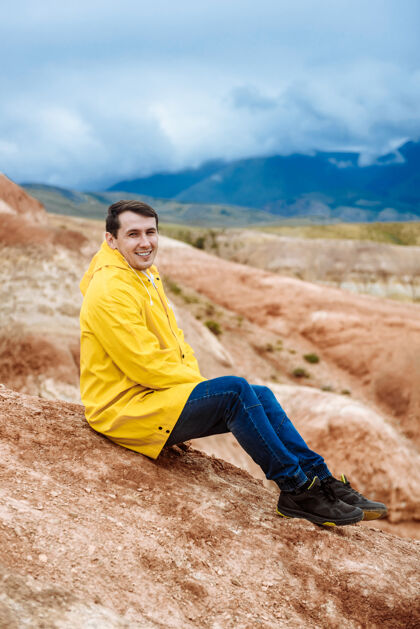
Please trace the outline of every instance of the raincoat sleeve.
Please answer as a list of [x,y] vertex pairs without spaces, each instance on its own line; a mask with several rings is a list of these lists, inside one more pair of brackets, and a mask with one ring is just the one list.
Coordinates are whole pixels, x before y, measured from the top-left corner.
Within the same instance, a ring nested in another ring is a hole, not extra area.
[[157,337],[147,328],[142,310],[137,300],[123,287],[107,295],[101,297],[89,305],[88,314],[89,325],[104,349],[119,369],[133,381],[147,388],[154,389],[165,389],[179,384],[200,382],[204,379],[196,369],[181,361],[180,354],[175,348],[161,349]]

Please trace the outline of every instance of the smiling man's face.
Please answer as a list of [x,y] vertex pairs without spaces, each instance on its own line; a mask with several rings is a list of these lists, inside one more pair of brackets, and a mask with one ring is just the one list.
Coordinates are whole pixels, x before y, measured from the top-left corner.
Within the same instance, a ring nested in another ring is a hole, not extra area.
[[155,218],[141,215],[128,210],[119,215],[120,228],[118,230],[116,238],[108,232],[106,234],[106,239],[109,246],[113,249],[118,249],[132,268],[142,271],[152,266],[158,249],[158,235]]

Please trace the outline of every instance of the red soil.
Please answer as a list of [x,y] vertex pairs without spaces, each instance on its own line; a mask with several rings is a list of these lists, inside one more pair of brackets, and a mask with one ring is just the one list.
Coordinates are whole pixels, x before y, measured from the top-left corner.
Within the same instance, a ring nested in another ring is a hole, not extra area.
[[0,244],[4,246],[19,246],[28,245],[32,246],[49,244],[55,246],[63,246],[74,251],[79,251],[88,240],[84,235],[77,231],[54,228],[48,225],[48,216],[43,205],[6,177],[0,174]]
[[[2,451],[0,497],[0,559],[3,577],[0,617],[7,620],[7,626],[59,627],[186,627],[241,629],[282,627],[325,628],[385,627],[391,629],[417,627],[420,622],[418,571],[420,557],[419,544],[359,525],[326,531],[302,520],[282,520],[275,515],[275,499],[261,484],[236,467],[193,450],[167,449],[156,462],[117,446],[89,429],[79,405],[33,398],[3,389],[0,393],[0,446]],[[106,609],[110,620],[105,625]]]
[[76,339],[65,342],[63,338],[59,339],[60,346],[42,335],[37,335],[26,332],[21,327],[8,327],[0,338],[0,381],[15,390],[27,389],[27,379],[36,376],[52,377],[58,381],[78,386],[79,374],[79,344]]
[[8,211],[20,217],[29,219],[32,224],[38,224],[43,225],[47,224],[48,220],[47,214],[43,205],[38,201],[27,193],[19,186],[9,179],[4,175],[0,174],[0,198],[2,201],[0,208],[0,213]]

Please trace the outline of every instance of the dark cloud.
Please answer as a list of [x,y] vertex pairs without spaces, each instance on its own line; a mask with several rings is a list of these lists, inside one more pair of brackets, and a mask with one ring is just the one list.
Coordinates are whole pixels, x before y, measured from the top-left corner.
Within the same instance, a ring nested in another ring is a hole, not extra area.
[[203,160],[220,157],[229,159],[271,153],[310,152],[316,150],[361,150],[363,164],[397,147],[404,139],[420,137],[418,106],[420,95],[419,47],[417,31],[420,7],[416,1],[406,0],[403,12],[397,0],[346,1],[302,0],[298,3],[240,0],[204,4],[183,0],[173,4],[159,0],[148,4],[125,0],[116,5],[108,0],[75,1],[69,5],[18,0],[9,6],[0,27],[0,53],[5,61],[0,68],[2,95],[0,106],[0,169],[19,181],[35,180],[83,188],[101,187],[116,180],[167,169],[198,165]]

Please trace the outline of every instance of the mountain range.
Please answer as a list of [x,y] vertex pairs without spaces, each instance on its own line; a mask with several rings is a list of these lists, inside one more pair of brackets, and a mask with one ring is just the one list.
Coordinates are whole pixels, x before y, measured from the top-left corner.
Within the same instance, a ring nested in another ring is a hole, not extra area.
[[415,220],[420,218],[420,142],[407,142],[392,154],[385,155],[369,166],[359,166],[360,154],[353,152],[317,152],[312,155],[298,154],[245,159],[229,162],[214,161],[206,163],[196,169],[188,169],[173,173],[163,172],[152,176],[117,182],[108,191],[122,191],[191,203],[227,204],[263,210],[278,217],[314,216],[323,219],[333,218],[346,221],[395,220]]
[[117,182],[105,191],[84,192],[37,183],[21,184],[27,191],[44,204],[48,212],[94,218],[102,218],[110,204],[122,198],[143,200],[157,209],[167,223],[209,227],[244,227],[252,225],[269,225],[287,222],[294,224],[311,223],[334,223],[420,221],[420,142],[407,142],[392,154],[385,155],[369,166],[360,166],[360,154],[353,152],[317,152],[312,155],[299,154],[245,159],[230,162],[218,160],[207,162],[195,169],[186,169],[176,172],[161,172],[150,176]]

